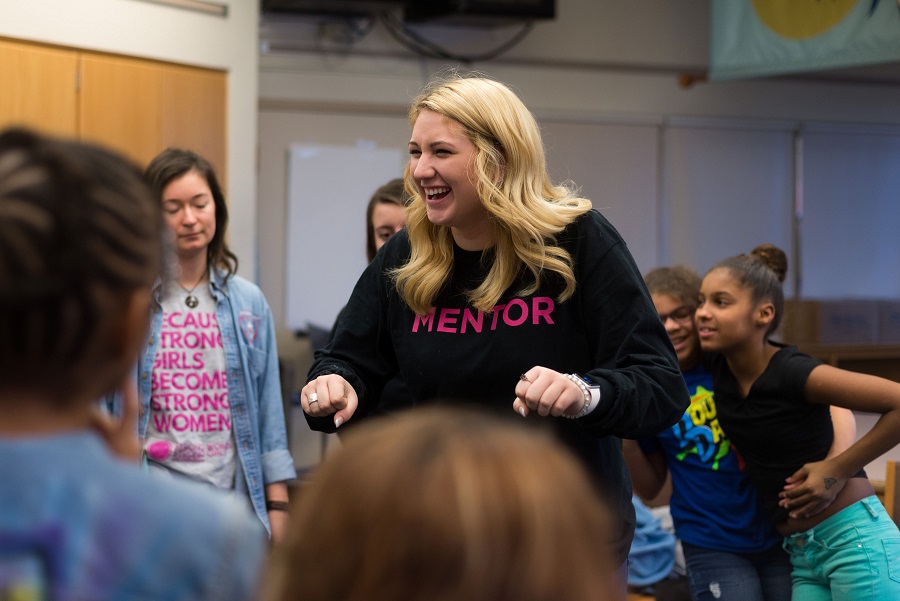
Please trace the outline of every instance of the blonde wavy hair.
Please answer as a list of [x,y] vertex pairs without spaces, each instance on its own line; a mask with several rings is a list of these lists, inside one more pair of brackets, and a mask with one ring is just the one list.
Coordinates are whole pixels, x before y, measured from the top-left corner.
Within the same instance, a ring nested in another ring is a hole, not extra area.
[[[514,282],[524,264],[534,280],[516,293],[523,296],[535,293],[545,272],[558,274],[564,284],[557,300],[563,301],[571,297],[576,287],[572,259],[568,252],[556,244],[556,236],[568,225],[592,208],[591,202],[566,185],[553,184],[548,174],[540,129],[534,117],[517,96],[505,84],[480,76],[453,75],[433,80],[412,103],[408,116],[411,127],[423,110],[433,111],[459,124],[477,148],[470,175],[491,221],[495,258],[486,278],[478,287],[468,292],[468,301],[478,310],[489,312]],[[404,178],[411,198],[407,216],[407,226],[411,247],[410,261],[392,272],[401,295],[416,314],[423,315],[431,312],[434,299],[448,280],[453,268],[453,241],[450,228],[433,224],[428,220],[424,201],[407,165]]]

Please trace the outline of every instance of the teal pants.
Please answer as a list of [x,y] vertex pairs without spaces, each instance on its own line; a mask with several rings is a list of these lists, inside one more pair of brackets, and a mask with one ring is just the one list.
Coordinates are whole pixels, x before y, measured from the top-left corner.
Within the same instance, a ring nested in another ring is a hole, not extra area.
[[811,529],[785,538],[784,548],[790,556],[792,565],[792,601],[900,601],[900,532],[876,496],[870,496],[847,507]]

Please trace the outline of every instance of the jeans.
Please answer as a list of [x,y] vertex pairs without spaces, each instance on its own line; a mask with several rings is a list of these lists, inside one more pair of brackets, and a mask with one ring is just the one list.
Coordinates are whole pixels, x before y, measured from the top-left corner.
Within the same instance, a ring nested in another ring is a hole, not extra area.
[[791,567],[789,556],[777,545],[768,550],[755,553],[741,553],[713,550],[688,544],[682,541],[692,598],[696,601],[791,601]]
[[845,508],[809,530],[791,535],[785,539],[784,548],[789,552],[793,568],[793,601],[897,601],[900,597],[900,532],[876,497],[870,496]]

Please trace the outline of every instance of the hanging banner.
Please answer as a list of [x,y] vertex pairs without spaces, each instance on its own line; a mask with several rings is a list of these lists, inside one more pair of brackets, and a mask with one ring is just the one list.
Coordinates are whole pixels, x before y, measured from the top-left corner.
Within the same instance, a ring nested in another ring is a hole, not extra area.
[[710,79],[719,80],[801,72],[900,61],[900,0],[711,0]]

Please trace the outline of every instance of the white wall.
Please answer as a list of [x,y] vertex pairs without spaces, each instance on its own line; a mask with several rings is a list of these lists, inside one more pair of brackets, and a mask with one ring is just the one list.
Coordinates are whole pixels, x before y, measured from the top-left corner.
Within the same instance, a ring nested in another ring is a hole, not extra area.
[[252,280],[256,279],[257,253],[256,152],[257,140],[258,24],[258,0],[218,0],[228,5],[229,15],[223,18],[138,0],[5,0],[0,3],[0,36],[225,70],[228,74],[227,125],[227,189],[231,213],[230,244],[240,259],[241,274]]

